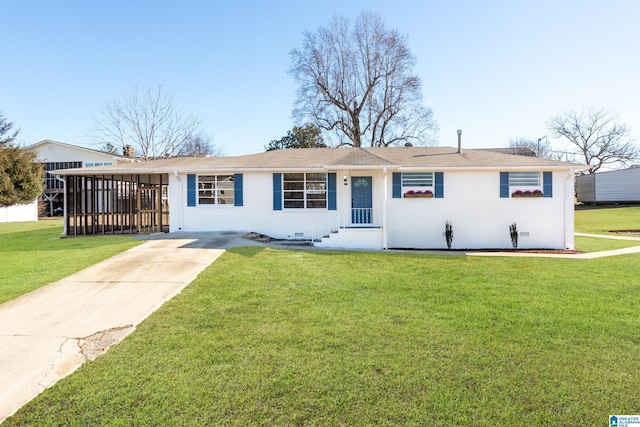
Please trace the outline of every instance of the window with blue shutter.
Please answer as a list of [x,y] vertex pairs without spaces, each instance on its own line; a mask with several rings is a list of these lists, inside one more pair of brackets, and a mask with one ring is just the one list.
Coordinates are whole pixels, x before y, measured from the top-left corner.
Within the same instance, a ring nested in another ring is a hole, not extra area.
[[234,206],[243,206],[243,174],[234,174]]
[[273,173],[273,210],[282,210],[282,173]]
[[553,190],[552,192],[553,187],[552,178],[552,172],[548,171],[549,172],[543,172],[543,197],[545,198],[549,198],[553,196]]
[[500,198],[509,198],[509,173],[507,172],[500,172]]
[[196,206],[196,174],[187,174],[187,206],[192,207]]
[[337,210],[337,192],[336,173],[328,173],[328,210]]
[[443,198],[443,172],[435,172],[435,183],[434,188],[435,192],[434,193],[435,198]]
[[402,177],[400,172],[394,172],[392,175],[392,198],[401,198],[402,196]]

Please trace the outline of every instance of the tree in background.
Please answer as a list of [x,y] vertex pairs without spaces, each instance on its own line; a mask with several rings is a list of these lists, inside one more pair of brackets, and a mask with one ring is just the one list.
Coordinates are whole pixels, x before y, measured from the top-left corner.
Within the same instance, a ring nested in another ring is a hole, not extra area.
[[14,123],[9,121],[3,116],[3,112],[0,109],[0,147],[5,147],[12,144],[15,140],[21,129],[16,130],[11,133]]
[[[98,118],[94,118],[96,125],[94,139],[103,147],[115,148],[125,152],[128,146],[134,147],[136,156],[142,160],[147,160],[184,155],[186,147],[198,140],[204,143],[200,120],[193,117],[183,115],[175,106],[173,98],[166,93],[161,85],[154,88],[149,88],[142,90],[136,87],[130,95],[123,98],[116,98],[106,103],[103,110]],[[210,141],[205,141],[210,145]]]
[[188,140],[184,147],[183,151],[180,155],[187,156],[198,157],[202,157],[218,155],[219,151],[214,145],[211,141],[211,138],[207,135],[203,133],[198,133]]
[[362,12],[352,27],[346,17],[336,16],[328,27],[321,27],[315,32],[305,32],[302,47],[291,51],[291,63],[290,73],[299,85],[293,115],[298,121],[309,121],[321,129],[335,132],[339,145],[359,146],[378,146],[401,145],[407,142],[418,144],[428,144],[434,141],[433,134],[437,128],[431,110],[422,104],[421,84],[420,77],[411,73],[416,61],[408,47],[407,38],[395,30],[387,29],[379,16],[368,12]]
[[537,157],[547,159],[559,160],[560,158],[559,154],[554,152],[546,136],[535,140],[523,138],[514,139],[510,139],[509,144],[509,148],[517,150],[529,150],[534,153]]
[[590,107],[579,112],[575,111],[566,112],[552,118],[546,123],[553,137],[562,138],[570,142],[570,146],[568,150],[562,152],[563,156],[568,160],[590,165],[588,173],[594,173],[603,166],[617,164],[624,166],[637,159],[639,152],[638,147],[630,136],[630,129],[624,124],[618,123],[609,110]]
[[287,135],[277,140],[272,140],[265,148],[266,151],[291,148],[309,148],[324,147],[328,146],[324,142],[319,128],[311,124],[308,124],[303,127],[294,126],[292,130],[287,132]]
[[8,206],[31,203],[44,191],[44,170],[41,164],[36,162],[36,156],[33,152],[11,145],[19,133],[19,129],[12,132],[13,123],[6,120],[0,112],[0,206]]

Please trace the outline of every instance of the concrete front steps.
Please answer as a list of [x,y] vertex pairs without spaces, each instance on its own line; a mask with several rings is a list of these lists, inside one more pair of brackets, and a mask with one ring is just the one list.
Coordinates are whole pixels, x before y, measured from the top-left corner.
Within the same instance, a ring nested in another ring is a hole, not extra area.
[[360,249],[365,249],[378,250],[383,249],[383,232],[382,228],[374,227],[355,227],[351,228],[341,228],[313,242],[314,246],[320,248]]

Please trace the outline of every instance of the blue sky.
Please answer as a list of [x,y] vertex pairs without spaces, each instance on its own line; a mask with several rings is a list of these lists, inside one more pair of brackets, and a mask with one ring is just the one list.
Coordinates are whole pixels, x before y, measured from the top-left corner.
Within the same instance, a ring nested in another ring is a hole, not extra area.
[[134,86],[164,86],[181,110],[201,118],[203,127],[227,156],[261,151],[269,141],[282,137],[294,124],[290,116],[297,86],[287,71],[290,65],[289,50],[301,45],[303,32],[327,24],[336,13],[353,19],[364,9],[380,14],[387,26],[409,36],[409,47],[418,60],[415,71],[422,79],[425,104],[431,107],[440,128],[438,145],[456,145],[456,129],[463,129],[463,146],[471,148],[507,146],[510,138],[538,138],[548,133],[544,125],[547,119],[562,112],[591,105],[612,110],[622,122],[631,126],[634,137],[640,135],[640,86],[637,82],[640,65],[640,25],[640,3],[634,0],[438,1],[333,1],[313,2],[273,1],[269,2],[175,1],[41,1],[21,0],[2,3],[0,94],[0,110],[22,130],[18,141],[25,146],[46,139],[91,147],[89,135],[106,101],[131,92]]

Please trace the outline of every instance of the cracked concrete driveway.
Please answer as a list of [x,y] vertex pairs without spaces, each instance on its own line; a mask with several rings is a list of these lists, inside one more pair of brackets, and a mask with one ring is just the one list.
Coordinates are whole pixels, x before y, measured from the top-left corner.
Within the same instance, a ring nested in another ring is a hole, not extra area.
[[137,325],[165,302],[177,294],[225,250],[216,245],[198,243],[198,238],[175,238],[151,240],[139,246],[0,306],[0,423],[42,391],[75,370],[87,360],[92,360],[134,330]]

